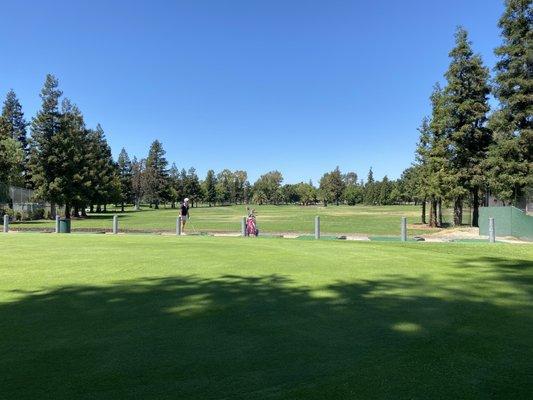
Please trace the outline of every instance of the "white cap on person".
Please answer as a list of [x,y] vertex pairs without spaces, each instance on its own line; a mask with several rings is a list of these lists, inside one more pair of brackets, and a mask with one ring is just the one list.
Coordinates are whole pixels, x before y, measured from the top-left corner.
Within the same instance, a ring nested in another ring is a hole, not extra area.
[[189,198],[185,198],[184,201],[186,203],[190,202],[189,201]]

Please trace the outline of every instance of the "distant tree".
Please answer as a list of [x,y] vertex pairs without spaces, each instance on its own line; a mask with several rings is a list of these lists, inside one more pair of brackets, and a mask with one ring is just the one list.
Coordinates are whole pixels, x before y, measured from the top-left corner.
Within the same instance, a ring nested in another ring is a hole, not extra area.
[[171,204],[171,208],[176,208],[176,202],[179,202],[183,195],[183,184],[181,180],[179,171],[175,163],[172,164],[168,172],[168,184],[169,188],[168,191]]
[[244,183],[243,188],[243,202],[247,205],[250,201],[252,194],[252,190],[253,192],[252,186],[248,180],[247,179]]
[[135,210],[139,210],[141,201],[143,197],[145,184],[144,183],[145,163],[145,159],[138,160],[134,157],[131,164],[132,176],[131,180],[132,186],[132,194],[134,202],[134,206]]
[[128,154],[126,150],[122,148],[117,161],[119,178],[120,180],[120,189],[121,211],[124,212],[124,208],[125,204],[131,202],[133,197],[132,180],[132,164]]
[[281,194],[280,190],[283,179],[281,172],[277,171],[271,171],[267,173],[262,175],[254,184],[253,190],[254,192],[254,199],[260,203],[258,204],[266,203],[277,204],[281,198]]
[[[15,168],[20,170],[19,173],[23,173],[27,185],[29,177],[27,169],[27,160],[29,151],[27,137],[27,129],[28,124],[24,118],[22,107],[14,91],[10,90],[7,94],[5,99],[0,117],[0,138],[11,138],[15,140],[19,143],[20,147],[24,154],[23,160],[21,160]],[[4,143],[5,148],[12,148],[12,145]]]
[[217,175],[216,184],[217,201],[221,204],[229,204],[232,200],[232,195],[234,188],[234,175],[229,169],[225,169]]
[[382,181],[378,183],[379,191],[378,199],[378,204],[383,205],[388,205],[393,203],[391,195],[391,192],[393,188],[393,184],[388,179],[387,175],[385,175]]
[[21,168],[24,158],[24,153],[19,142],[10,137],[0,136],[0,184],[3,183],[7,185],[17,184],[21,178],[22,168]]
[[489,177],[489,186],[492,192],[500,199],[510,204],[524,193],[525,188],[533,186],[533,104],[531,100],[533,96],[532,78],[533,74],[532,47],[533,39],[533,6],[531,0],[506,0],[504,13],[499,21],[503,43],[494,52],[499,59],[495,68],[496,75],[495,79],[494,94],[499,103],[499,108],[491,117],[490,126],[494,133],[494,142],[490,147],[488,157],[485,163]]
[[160,202],[165,200],[168,196],[168,174],[167,167],[168,163],[165,157],[166,152],[165,152],[161,143],[156,139],[151,145],[148,156],[146,160],[145,173],[145,189],[144,187],[145,195],[150,203],[154,205],[158,210]]
[[299,185],[291,184],[286,184],[282,186],[280,190],[281,194],[281,199],[284,203],[289,204],[299,203],[300,201],[300,197],[297,189]]
[[201,193],[201,188],[199,179],[196,173],[196,169],[192,167],[187,171],[186,178],[185,189],[185,194],[190,200],[193,207],[196,202],[200,199]]
[[366,183],[369,184],[374,183],[374,179],[372,167],[371,166],[367,175],[367,179]]
[[102,206],[105,212],[108,203],[120,201],[120,179],[117,171],[117,167],[113,159],[111,149],[106,139],[104,131],[100,124],[97,124],[96,129],[88,131],[89,150],[91,170],[91,186],[90,205],[96,204],[98,212]]
[[387,201],[388,199],[388,204],[400,204],[403,202],[402,193],[402,181],[400,180],[389,181],[389,191]]
[[324,176],[320,179],[319,188],[322,194],[322,196],[325,206],[329,202],[335,202],[338,206],[341,199],[345,189],[346,185],[341,172],[338,165],[334,170],[323,175]]
[[298,194],[300,202],[304,205],[308,205],[316,203],[317,199],[317,190],[311,182],[307,183],[302,182],[297,185],[296,190]]
[[216,187],[217,183],[214,171],[210,169],[207,173],[206,178],[204,182],[204,188],[205,200],[210,207],[216,202],[217,196]]
[[343,196],[347,204],[352,206],[363,202],[363,196],[364,194],[363,187],[357,184],[351,184],[346,186]]
[[354,186],[357,185],[358,181],[358,177],[357,173],[353,172],[349,172],[345,174],[344,174],[342,178],[346,187],[350,186]]
[[[425,207],[425,197],[422,189],[423,185],[421,174],[422,165],[416,164],[403,171],[400,180],[400,189],[401,197],[402,201],[407,202],[412,202],[415,204],[422,203]],[[421,219],[423,219],[423,223],[425,223],[425,217]]]
[[245,189],[247,182],[247,172],[242,170],[238,170],[233,172],[233,185],[232,196],[233,202],[237,204],[245,202]]

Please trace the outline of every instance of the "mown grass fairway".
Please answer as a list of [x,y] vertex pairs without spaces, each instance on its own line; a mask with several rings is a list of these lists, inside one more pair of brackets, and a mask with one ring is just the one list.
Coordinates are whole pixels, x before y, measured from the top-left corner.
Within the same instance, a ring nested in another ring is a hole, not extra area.
[[523,245],[321,242],[269,239],[187,237],[24,234],[0,235],[2,258],[0,265],[0,399],[118,399],[131,398],[222,399],[351,399],[355,398],[408,399],[460,398],[465,399],[525,399],[532,394],[531,363],[533,356],[533,246]]
[[[420,222],[420,206],[350,206],[306,207],[285,205],[281,206],[268,206],[254,206],[257,210],[257,214],[260,231],[265,232],[285,232],[312,233],[314,228],[314,219],[316,215],[321,216],[322,231],[326,233],[353,233],[383,235],[399,235],[401,216],[407,216],[409,224],[415,224]],[[202,207],[190,209],[193,227],[198,231],[223,232],[239,232],[241,219],[246,213],[246,205],[221,207]],[[158,210],[151,209],[146,206],[140,212],[129,209],[124,213],[117,212],[120,217],[120,225],[122,229],[149,231],[174,231],[178,213],[178,209],[162,208]],[[114,210],[104,214],[97,214],[83,220],[73,220],[72,225],[73,229],[111,229]],[[54,221],[38,221],[12,225],[12,229],[23,228],[46,228],[53,229]],[[413,235],[436,231],[415,227],[409,231]]]

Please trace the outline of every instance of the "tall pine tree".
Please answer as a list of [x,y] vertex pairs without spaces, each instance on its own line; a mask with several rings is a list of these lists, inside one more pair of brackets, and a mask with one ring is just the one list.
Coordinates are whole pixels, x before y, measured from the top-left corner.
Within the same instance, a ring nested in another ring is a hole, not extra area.
[[453,190],[447,194],[454,197],[454,223],[458,225],[462,224],[462,202],[467,190],[471,195],[473,209],[472,226],[478,226],[478,211],[480,200],[480,191],[486,187],[486,177],[482,163],[486,156],[492,136],[490,131],[486,126],[487,114],[490,109],[488,102],[488,97],[490,90],[488,82],[489,76],[489,70],[483,65],[481,57],[473,52],[466,30],[458,28],[455,37],[455,46],[450,53],[451,63],[446,73],[447,85],[443,93],[444,106],[446,110],[445,120],[442,127],[449,136],[449,143],[452,153],[451,164],[454,184],[449,187]]
[[157,139],[151,145],[148,156],[146,160],[145,181],[145,194],[152,205],[153,203],[157,210],[161,201],[166,199],[168,192],[168,174],[167,167],[168,163],[165,157],[165,152],[161,143]]
[[23,185],[25,180],[28,175],[25,170],[27,162],[27,152],[26,129],[27,124],[22,113],[22,108],[14,92],[11,89],[6,96],[0,117],[0,183],[12,185]]
[[512,203],[524,194],[524,190],[533,185],[533,50],[533,2],[529,0],[507,0],[505,11],[499,22],[503,43],[495,51],[496,56],[500,58],[495,67],[495,81],[494,94],[501,106],[491,117],[490,126],[494,133],[494,142],[491,146],[486,164],[489,174],[489,185],[492,193],[505,202]]
[[429,200],[429,225],[432,227],[438,227],[442,226],[442,204],[443,200],[449,191],[450,173],[449,166],[449,161],[451,157],[446,128],[447,115],[446,102],[446,98],[441,88],[437,83],[431,96],[432,110],[432,117],[424,119],[420,128],[420,137],[417,149],[417,159],[420,166],[420,182],[423,187],[423,196]]
[[10,137],[20,143],[22,149],[26,152],[28,147],[27,138],[27,129],[28,124],[24,118],[24,114],[22,110],[22,107],[14,91],[10,90],[7,94],[4,102],[0,119],[0,137]]
[[90,130],[88,134],[89,149],[88,152],[90,157],[91,173],[91,192],[89,196],[90,204],[97,206],[97,211],[101,211],[102,205],[105,212],[108,203],[119,200],[120,194],[120,180],[117,172],[117,168],[112,157],[111,149],[107,141],[102,127],[99,123],[95,130]]
[[117,164],[119,177],[120,181],[120,191],[121,211],[124,212],[125,203],[130,203],[133,197],[132,192],[132,164],[128,154],[124,147],[122,149],[117,160]]
[[132,171],[132,177],[131,181],[132,185],[132,193],[134,204],[134,208],[136,211],[140,210],[140,205],[144,194],[144,190],[145,184],[144,185],[145,167],[145,159],[138,160],[134,155],[131,165]]
[[216,187],[217,182],[214,170],[208,170],[204,183],[205,200],[210,207],[215,204],[217,196]]
[[29,164],[32,182],[35,189],[37,197],[50,201],[52,204],[52,212],[55,212],[54,204],[62,201],[61,194],[55,183],[56,179],[61,179],[61,171],[58,159],[58,149],[55,141],[61,127],[61,114],[59,108],[59,100],[62,94],[58,87],[58,80],[52,75],[48,73],[40,95],[42,102],[41,108],[31,123],[30,159]]

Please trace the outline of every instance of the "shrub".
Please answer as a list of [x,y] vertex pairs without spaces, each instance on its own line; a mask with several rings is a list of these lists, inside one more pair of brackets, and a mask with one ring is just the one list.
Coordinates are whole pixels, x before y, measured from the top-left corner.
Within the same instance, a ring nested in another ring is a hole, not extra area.
[[44,218],[45,217],[45,213],[44,209],[40,208],[41,209],[36,209],[32,211],[29,215],[29,218],[32,220],[39,220]]

